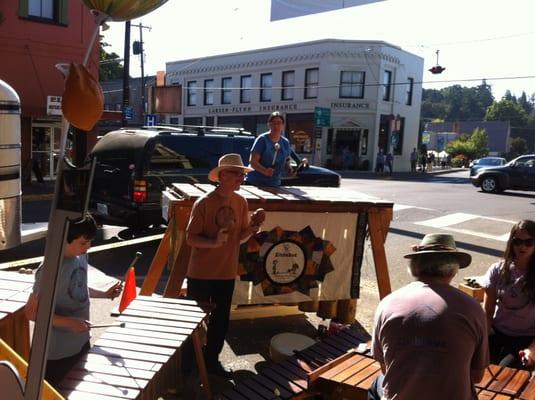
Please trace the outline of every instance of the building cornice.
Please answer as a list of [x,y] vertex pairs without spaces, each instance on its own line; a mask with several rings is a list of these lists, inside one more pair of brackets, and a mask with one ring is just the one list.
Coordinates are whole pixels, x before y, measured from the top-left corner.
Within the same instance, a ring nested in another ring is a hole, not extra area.
[[[335,51],[321,51],[311,52],[304,54],[298,54],[290,56],[272,57],[264,56],[260,59],[251,61],[243,62],[212,63],[198,66],[199,62],[194,67],[188,68],[178,71],[169,72],[168,77],[173,78],[184,76],[219,73],[234,72],[237,70],[241,70],[261,68],[268,66],[272,66],[294,64],[300,64],[327,59],[366,59],[373,62],[383,61],[398,65],[401,63],[399,58],[391,55],[384,52],[372,50],[360,50],[346,51],[341,50]],[[233,57],[240,57],[238,54]],[[228,56],[221,56],[222,58]]]

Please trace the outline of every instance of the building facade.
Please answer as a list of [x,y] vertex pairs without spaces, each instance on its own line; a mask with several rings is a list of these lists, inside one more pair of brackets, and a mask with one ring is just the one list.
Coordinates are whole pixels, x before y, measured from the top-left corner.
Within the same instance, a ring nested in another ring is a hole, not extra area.
[[[45,179],[55,175],[61,131],[61,98],[64,88],[64,78],[54,65],[61,63],[82,63],[85,54],[95,27],[94,19],[89,10],[81,1],[55,0],[46,1],[28,0],[13,1],[2,1],[0,9],[4,18],[0,24],[0,78],[14,88],[20,97],[22,110],[21,149],[21,165],[23,182],[28,183],[32,177],[32,167],[37,168]],[[98,79],[99,54],[97,44],[90,55],[88,69]],[[95,135],[79,135],[82,139],[75,145],[85,149],[91,147],[96,139]]]
[[315,164],[337,169],[352,169],[373,170],[378,151],[393,153],[395,170],[405,171],[410,169],[410,152],[417,146],[421,99],[421,85],[423,70],[423,59],[384,41],[322,40],[190,60],[170,62],[166,63],[166,84],[182,86],[182,114],[167,115],[167,123],[215,125],[242,127],[257,134],[267,130],[267,117],[273,111],[282,111],[286,117],[286,135],[297,152]]
[[[511,129],[509,121],[459,121],[455,122],[431,122],[426,124],[426,131],[422,135],[422,143],[427,145],[428,150],[433,150],[440,151],[444,150],[448,142],[459,139],[460,135],[465,134],[471,135],[477,129],[483,129],[487,133],[488,139],[489,156],[501,156],[509,151],[511,139]],[[428,140],[424,140],[425,133],[427,133]]]

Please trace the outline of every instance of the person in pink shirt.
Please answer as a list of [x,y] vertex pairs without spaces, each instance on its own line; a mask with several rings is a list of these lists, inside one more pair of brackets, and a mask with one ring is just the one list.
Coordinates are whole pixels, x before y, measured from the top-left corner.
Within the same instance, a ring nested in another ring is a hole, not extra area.
[[489,344],[491,359],[493,363],[516,368],[532,370],[535,365],[535,222],[530,220],[521,220],[512,227],[506,247],[503,259],[491,265],[485,277],[484,285],[485,289],[484,308],[486,312],[489,330]]
[[404,256],[410,260],[409,271],[416,280],[382,299],[376,311],[372,343],[373,357],[380,363],[383,374],[376,381],[370,391],[370,399],[401,400],[428,399],[441,400],[477,400],[474,384],[482,379],[484,371],[489,363],[489,356],[485,315],[481,306],[476,300],[449,284],[460,269],[467,267],[471,261],[471,255],[457,250],[453,236],[446,234],[427,234],[419,245],[413,247],[413,252]]

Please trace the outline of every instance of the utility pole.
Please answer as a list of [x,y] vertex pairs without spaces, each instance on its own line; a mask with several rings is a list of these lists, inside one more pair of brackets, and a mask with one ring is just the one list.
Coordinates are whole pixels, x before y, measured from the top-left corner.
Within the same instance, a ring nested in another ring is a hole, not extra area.
[[[145,110],[145,88],[144,65],[144,47],[143,36],[142,34],[144,29],[152,30],[150,26],[144,26],[141,22],[138,24],[132,24],[133,27],[139,27],[139,35],[140,39],[138,45],[134,47],[134,54],[137,54],[138,51],[140,55],[141,79],[141,111],[142,121],[144,116]],[[135,51],[137,46],[137,52]]]
[[129,19],[125,24],[124,54],[123,93],[122,123],[122,126],[128,126],[128,121],[126,118],[127,107],[129,107],[129,75],[130,53],[130,29],[131,23]]

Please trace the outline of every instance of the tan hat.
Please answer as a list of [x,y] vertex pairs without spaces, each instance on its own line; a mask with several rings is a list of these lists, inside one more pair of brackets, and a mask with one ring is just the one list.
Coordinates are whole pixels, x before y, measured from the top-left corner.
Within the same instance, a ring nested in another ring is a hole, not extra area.
[[471,262],[471,255],[467,253],[458,251],[453,236],[449,234],[426,234],[419,245],[412,246],[413,252],[405,255],[404,258],[411,259],[424,254],[448,254],[455,255],[459,262],[461,268],[467,267]]
[[221,156],[218,162],[218,166],[210,171],[208,175],[208,179],[213,182],[219,182],[219,172],[225,169],[240,168],[246,173],[253,171],[253,168],[245,167],[243,164],[242,159],[240,155],[235,153],[232,153]]

